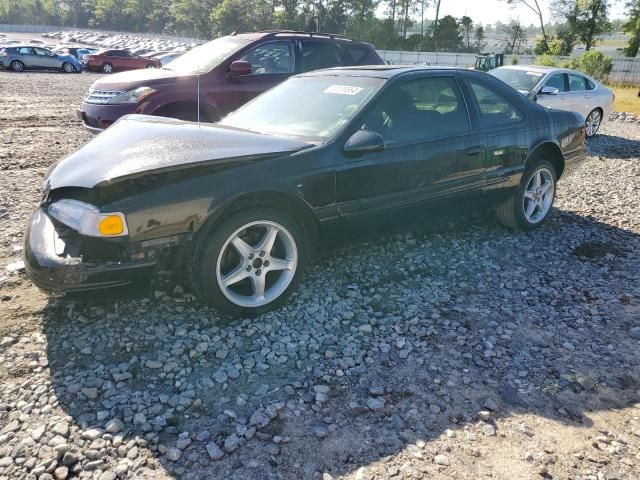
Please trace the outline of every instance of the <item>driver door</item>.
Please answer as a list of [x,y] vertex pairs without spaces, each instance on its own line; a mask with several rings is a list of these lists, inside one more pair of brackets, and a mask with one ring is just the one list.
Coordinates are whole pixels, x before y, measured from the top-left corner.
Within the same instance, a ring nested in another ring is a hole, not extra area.
[[376,132],[384,139],[385,147],[382,151],[367,153],[354,158],[345,157],[336,174],[336,192],[338,208],[342,216],[347,219],[406,206],[450,194],[479,188],[484,185],[485,151],[482,137],[471,130],[468,112],[455,75],[431,75],[388,86],[382,94],[367,110],[362,117],[359,128]]
[[294,46],[292,41],[286,40],[278,40],[259,44],[233,61],[245,61],[250,63],[252,67],[252,73],[247,75],[233,76],[228,74],[223,81],[223,88],[226,103],[223,107],[226,113],[232,111],[251,100],[258,95],[285,80],[295,72],[295,65]]
[[567,110],[567,101],[566,94],[567,96],[566,73],[557,73],[550,76],[544,83],[542,88],[547,87],[553,87],[558,89],[558,94],[545,94],[538,92],[537,97],[537,103],[538,103],[546,107],[561,110]]
[[60,63],[59,61],[53,53],[45,49],[37,47],[33,47],[36,55],[37,66],[43,68],[58,68]]

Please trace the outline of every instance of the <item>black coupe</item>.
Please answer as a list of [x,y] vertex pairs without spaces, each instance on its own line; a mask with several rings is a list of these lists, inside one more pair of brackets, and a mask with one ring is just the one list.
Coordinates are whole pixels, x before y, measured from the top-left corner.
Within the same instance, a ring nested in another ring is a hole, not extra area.
[[45,290],[62,292],[113,287],[146,280],[155,268],[169,264],[186,267],[195,290],[202,299],[231,314],[254,314],[280,305],[294,289],[312,248],[326,239],[327,232],[359,219],[374,222],[382,215],[438,199],[478,195],[492,199],[500,222],[513,229],[526,230],[539,226],[547,219],[554,200],[557,180],[586,156],[584,122],[578,114],[544,109],[489,74],[459,69],[379,66],[325,70],[296,76],[267,92],[214,125],[145,116],[128,116],[52,167],[44,180],[44,198],[32,216],[25,237],[25,264],[32,281]]

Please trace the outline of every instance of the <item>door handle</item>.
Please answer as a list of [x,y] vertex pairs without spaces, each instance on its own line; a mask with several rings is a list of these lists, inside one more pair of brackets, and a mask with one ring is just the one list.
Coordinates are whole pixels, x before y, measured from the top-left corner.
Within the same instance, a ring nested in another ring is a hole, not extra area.
[[484,151],[482,147],[472,147],[468,149],[467,149],[465,153],[469,156],[475,156],[480,155]]

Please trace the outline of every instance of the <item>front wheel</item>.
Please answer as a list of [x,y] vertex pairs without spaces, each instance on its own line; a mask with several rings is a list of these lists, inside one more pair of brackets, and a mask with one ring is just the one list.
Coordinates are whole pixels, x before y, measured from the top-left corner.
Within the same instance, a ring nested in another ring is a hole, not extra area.
[[590,112],[585,121],[585,125],[586,137],[590,138],[596,135],[602,122],[602,113],[600,109],[596,108]]
[[74,73],[76,72],[76,68],[71,64],[67,62],[65,62],[62,67],[62,70],[66,73]]
[[555,198],[556,186],[556,173],[552,164],[544,160],[538,160],[525,170],[521,183],[510,197],[497,207],[496,212],[498,219],[504,226],[516,230],[531,230],[540,226],[547,220]]
[[10,69],[15,72],[21,72],[23,71],[25,67],[23,63],[22,62],[18,60],[15,60],[10,63]]
[[302,273],[306,248],[303,232],[296,222],[284,213],[266,208],[256,208],[236,213],[203,235],[196,248],[191,267],[191,281],[197,294],[209,304],[231,315],[255,315],[276,308],[284,303],[293,291]]
[[101,68],[102,72],[108,74],[113,72],[113,66],[109,63],[104,63]]

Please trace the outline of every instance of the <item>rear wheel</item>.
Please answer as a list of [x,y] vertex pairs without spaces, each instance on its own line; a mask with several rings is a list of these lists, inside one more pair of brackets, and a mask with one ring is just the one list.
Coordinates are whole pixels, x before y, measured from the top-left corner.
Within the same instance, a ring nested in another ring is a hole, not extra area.
[[21,61],[17,60],[15,60],[10,63],[10,69],[15,72],[21,72],[23,71],[25,66],[24,65]]
[[586,138],[590,138],[596,135],[602,122],[602,112],[598,107],[590,112],[585,121]]
[[67,73],[74,73],[76,72],[76,68],[71,64],[67,62],[65,62],[62,66],[62,70]]
[[236,213],[204,234],[198,243],[191,267],[191,280],[195,290],[204,301],[225,312],[235,315],[254,315],[276,308],[284,303],[296,287],[302,272],[305,257],[306,247],[302,231],[298,224],[286,214],[267,208],[255,208]]
[[113,66],[109,63],[104,63],[101,68],[102,72],[105,73],[112,73],[113,71]]
[[547,220],[555,198],[556,184],[556,173],[552,164],[545,160],[537,160],[532,163],[530,167],[526,169],[520,185],[509,198],[497,207],[496,212],[499,221],[506,227],[517,230],[531,230],[540,226]]

